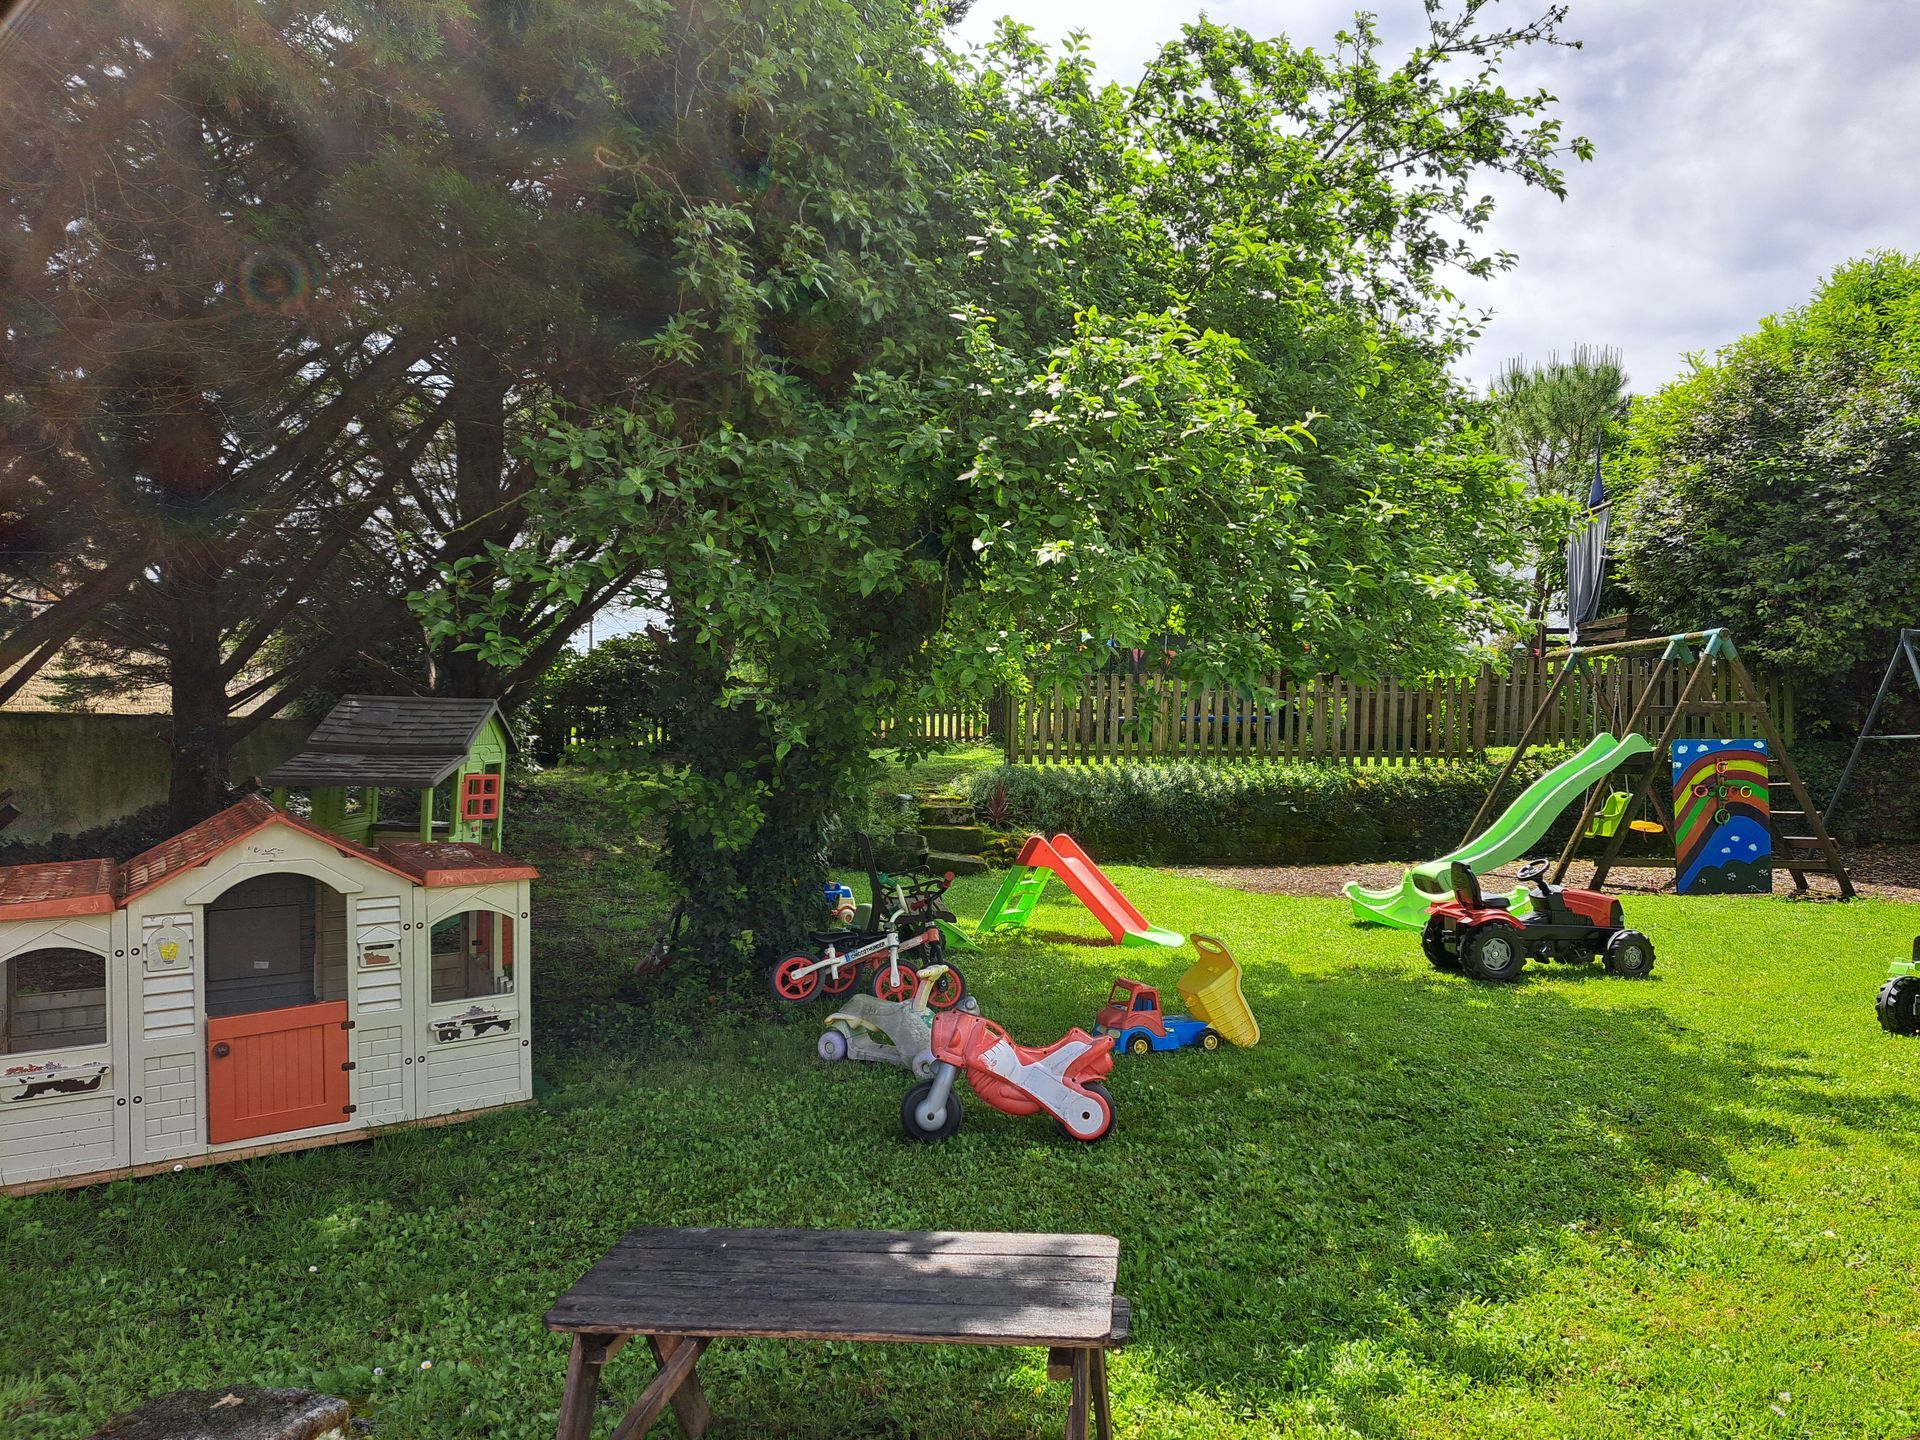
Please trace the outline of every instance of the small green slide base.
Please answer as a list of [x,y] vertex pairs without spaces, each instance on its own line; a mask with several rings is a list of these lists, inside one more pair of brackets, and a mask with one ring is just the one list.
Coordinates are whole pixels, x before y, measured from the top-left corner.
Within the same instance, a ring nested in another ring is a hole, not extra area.
[[1150,927],[1144,930],[1129,930],[1124,933],[1121,943],[1123,947],[1152,947],[1179,948],[1185,944],[1186,936],[1158,927]]
[[[1343,888],[1351,902],[1356,919],[1363,922],[1416,931],[1423,928],[1429,916],[1429,907],[1438,897],[1419,891],[1410,875],[1404,881],[1400,890],[1389,892],[1368,891],[1351,881]],[[1528,892],[1524,888],[1513,891],[1508,898],[1508,909],[1517,915],[1527,913],[1530,907]]]
[[935,922],[942,936],[943,942],[951,949],[962,952],[979,953],[981,948],[966,932],[957,925],[947,921],[941,920]]
[[[1617,738],[1603,731],[1574,756],[1535,780],[1486,830],[1449,855],[1408,869],[1397,888],[1371,891],[1352,882],[1344,887],[1359,921],[1417,930],[1424,925],[1430,903],[1449,894],[1447,877],[1452,863],[1461,862],[1480,875],[1524,856],[1566,808],[1626,761],[1652,753],[1652,743],[1638,733]],[[1525,890],[1509,898],[1514,913],[1524,913]]]

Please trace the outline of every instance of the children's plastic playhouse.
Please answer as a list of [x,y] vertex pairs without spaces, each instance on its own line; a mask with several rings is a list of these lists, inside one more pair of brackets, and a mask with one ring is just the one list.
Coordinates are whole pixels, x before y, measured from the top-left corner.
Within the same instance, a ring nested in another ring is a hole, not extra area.
[[[283,809],[289,792],[306,792],[312,820],[330,831],[369,845],[388,838],[482,844],[500,850],[505,817],[505,771],[510,752],[510,734],[494,700],[482,698],[348,695],[342,698],[313,732],[303,749],[263,778]],[[398,791],[416,794],[417,817],[390,821],[380,810],[382,795]],[[442,818],[439,793],[450,790],[449,810]]]
[[479,844],[391,842],[372,850],[251,797],[123,864],[108,859],[0,868],[0,1189],[17,1193],[334,1143],[400,1122],[449,1119],[531,1098],[528,961],[531,867]]

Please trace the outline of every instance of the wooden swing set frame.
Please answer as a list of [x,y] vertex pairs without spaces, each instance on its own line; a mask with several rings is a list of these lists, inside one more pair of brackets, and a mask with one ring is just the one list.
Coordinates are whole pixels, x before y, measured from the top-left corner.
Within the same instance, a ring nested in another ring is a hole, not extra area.
[[[1786,790],[1797,808],[1770,809],[1776,863],[1789,872],[1797,892],[1809,892],[1808,873],[1831,874],[1843,899],[1855,894],[1849,871],[1793,763],[1767,705],[1725,628],[1584,647],[1572,646],[1546,653],[1544,660],[1560,662],[1560,669],[1463,837],[1463,846],[1490,821],[1500,795],[1534,742],[1569,678],[1593,660],[1657,656],[1656,663],[1693,665],[1673,705],[1654,705],[1655,685],[1645,686],[1618,735],[1633,734],[1660,720],[1657,738],[1629,792],[1630,798],[1595,862],[1591,888],[1602,889],[1610,872],[1619,866],[1673,868],[1678,864],[1672,856],[1619,858],[1623,843],[1643,807],[1671,835],[1675,822],[1667,785],[1662,783],[1674,740],[1685,738],[1744,738],[1727,733],[1732,718],[1747,717],[1768,751],[1772,791]],[[1609,792],[1609,786],[1597,782],[1588,792],[1574,827],[1550,871],[1552,882],[1562,884]],[[1722,672],[1731,680],[1732,699],[1716,698]],[[1783,834],[1784,821],[1800,821],[1804,834]]]

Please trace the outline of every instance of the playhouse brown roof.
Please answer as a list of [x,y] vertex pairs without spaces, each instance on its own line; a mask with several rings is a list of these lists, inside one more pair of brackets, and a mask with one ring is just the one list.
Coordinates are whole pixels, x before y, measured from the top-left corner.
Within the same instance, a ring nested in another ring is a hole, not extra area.
[[288,826],[322,841],[338,853],[367,862],[427,889],[538,878],[538,871],[530,865],[475,845],[414,842],[388,844],[377,852],[272,806],[264,797],[253,795],[121,864],[107,858],[0,868],[0,920],[23,920],[109,912],[187,870],[206,864],[220,853],[270,825]]
[[371,850],[278,809],[258,794],[249,797],[131,859],[122,869],[122,897],[127,900],[151,890],[181,872],[205,864],[219,854],[270,824],[283,824],[321,840],[342,854],[361,859],[398,874],[406,874]]
[[429,888],[490,883],[538,878],[539,871],[531,865],[480,845],[460,843],[389,842],[379,846],[379,854]]
[[118,866],[109,858],[0,867],[0,909],[8,918],[24,920],[108,913],[115,909]]
[[302,750],[264,778],[268,786],[292,788],[381,785],[409,789],[430,789],[455,771],[498,708],[494,700],[439,697],[349,695],[341,699],[313,733]]

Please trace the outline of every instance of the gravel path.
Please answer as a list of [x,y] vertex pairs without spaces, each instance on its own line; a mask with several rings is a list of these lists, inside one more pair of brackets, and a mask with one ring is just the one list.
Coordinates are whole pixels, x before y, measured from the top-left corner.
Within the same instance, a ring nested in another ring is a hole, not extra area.
[[[1348,880],[1369,888],[1387,888],[1398,884],[1406,866],[1395,863],[1245,867],[1225,866],[1176,867],[1174,873],[1195,876],[1251,892],[1316,897],[1340,897]],[[1920,903],[1920,844],[1885,844],[1842,851],[1859,894]],[[1620,866],[1609,875],[1608,889],[1626,892],[1671,893],[1674,871]],[[1838,898],[1832,879],[1814,874],[1808,878],[1818,899]],[[1575,862],[1568,881],[1579,886],[1591,878],[1593,866],[1587,862]],[[1792,893],[1792,879],[1783,869],[1775,869],[1775,894]],[[1511,877],[1519,862],[1491,872],[1495,877]]]

